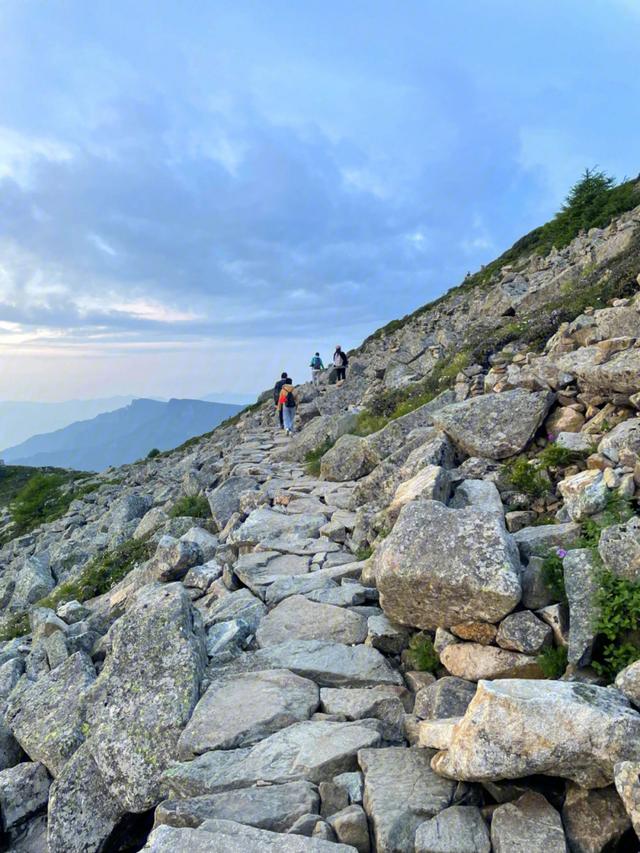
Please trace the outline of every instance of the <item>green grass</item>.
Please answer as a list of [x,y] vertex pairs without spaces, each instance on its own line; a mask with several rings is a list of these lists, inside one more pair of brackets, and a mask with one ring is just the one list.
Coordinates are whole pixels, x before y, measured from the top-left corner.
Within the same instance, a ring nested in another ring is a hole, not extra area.
[[439,657],[433,645],[432,639],[428,634],[420,632],[413,635],[410,640],[406,654],[406,660],[409,666],[418,671],[426,671],[434,673],[438,670],[440,663]]
[[360,547],[356,552],[354,556],[357,562],[362,561],[369,559],[373,553],[373,548],[368,545]]
[[562,559],[555,552],[551,552],[544,558],[541,571],[543,581],[556,602],[566,602],[567,598],[564,579],[564,571]]
[[328,438],[324,442],[313,450],[309,451],[305,456],[305,471],[311,476],[316,477],[320,475],[321,463],[322,458],[334,445],[336,442]]
[[567,667],[568,661],[568,652],[566,647],[562,646],[555,647],[551,646],[544,649],[537,657],[537,661],[546,679],[558,679],[563,675]]
[[14,639],[29,633],[30,627],[28,615],[25,611],[7,616],[3,618],[3,623],[0,627],[0,641],[3,642]]
[[185,496],[176,501],[169,514],[171,518],[182,517],[205,518],[211,517],[211,512],[209,504],[207,500],[204,496]]
[[55,520],[65,514],[72,501],[80,498],[99,488],[99,482],[81,484],[92,474],[62,470],[45,471],[36,469],[35,473],[27,479],[19,490],[14,494],[9,503],[9,507],[12,523],[12,529],[4,538],[12,538],[29,532],[41,524]]
[[82,602],[106,593],[129,573],[136,565],[149,559],[153,550],[153,544],[146,538],[128,540],[112,550],[91,560],[77,578],[60,584],[47,596],[40,600],[34,605],[54,609],[69,601],[75,600]]
[[364,437],[377,432],[385,426],[389,422],[389,418],[383,415],[373,415],[368,409],[358,413],[356,425],[352,432],[355,435]]
[[[75,600],[82,602],[108,592],[134,568],[152,556],[154,545],[146,538],[129,540],[114,549],[92,559],[77,577],[58,585],[51,593],[34,603],[32,607],[43,607],[55,610],[62,604]],[[0,642],[30,633],[28,611],[21,611],[4,618],[0,631]]]
[[524,493],[533,497],[541,497],[549,491],[550,484],[537,465],[534,460],[530,460],[523,456],[519,456],[505,463],[505,473],[510,484],[519,491]]

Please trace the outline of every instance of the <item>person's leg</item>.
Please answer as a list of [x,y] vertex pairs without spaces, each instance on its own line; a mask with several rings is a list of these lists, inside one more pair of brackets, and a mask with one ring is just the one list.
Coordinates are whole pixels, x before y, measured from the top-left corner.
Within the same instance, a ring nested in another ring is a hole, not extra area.
[[283,409],[281,406],[278,410],[278,417],[280,429],[284,429],[283,414]]
[[291,432],[293,425],[293,415],[294,411],[293,407],[288,407],[284,406],[282,407],[284,422],[284,427],[287,432]]

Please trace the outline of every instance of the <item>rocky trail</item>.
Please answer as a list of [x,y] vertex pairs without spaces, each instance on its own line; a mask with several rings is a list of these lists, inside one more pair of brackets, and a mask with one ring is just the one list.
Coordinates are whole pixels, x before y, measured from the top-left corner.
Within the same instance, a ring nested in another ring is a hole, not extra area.
[[[640,303],[634,267],[633,292],[558,325],[540,348],[520,339],[495,346],[486,359],[463,364],[429,400],[406,393],[466,346],[484,315],[487,335],[526,317],[522,302],[540,311],[541,300],[600,261],[612,264],[626,252],[640,218],[638,209],[607,230],[584,236],[545,262],[535,257],[482,293],[460,295],[363,346],[353,357],[346,385],[300,386],[299,432],[289,440],[276,430],[270,401],[175,451],[103,474],[60,518],[9,540],[0,549],[0,601],[6,638],[0,645],[0,809],[5,850],[40,853],[255,851],[362,853],[480,853],[637,851],[640,826],[640,366]],[[393,392],[404,406],[389,417],[370,418],[376,401]],[[173,511],[189,498],[209,507],[201,518]],[[462,311],[460,299],[493,306],[491,315]]]

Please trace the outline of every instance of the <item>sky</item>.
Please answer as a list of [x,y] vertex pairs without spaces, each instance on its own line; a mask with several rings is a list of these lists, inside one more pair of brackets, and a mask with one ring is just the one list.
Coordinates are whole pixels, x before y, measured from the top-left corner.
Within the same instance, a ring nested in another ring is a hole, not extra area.
[[636,58],[640,36],[640,0],[483,0],[303,0],[180,0],[0,0],[0,399],[57,400],[122,394],[188,397],[209,394],[250,398],[287,368],[297,382],[307,378],[309,357],[318,349],[328,359],[336,343],[352,347],[378,327],[433,299],[551,216],[585,167],[598,165],[619,179],[640,173],[640,77]]

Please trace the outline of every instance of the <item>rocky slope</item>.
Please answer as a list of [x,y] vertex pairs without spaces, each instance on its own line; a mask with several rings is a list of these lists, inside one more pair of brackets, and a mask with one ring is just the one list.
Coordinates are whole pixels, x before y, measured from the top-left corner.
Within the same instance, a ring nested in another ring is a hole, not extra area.
[[[106,473],[64,516],[0,548],[0,599],[6,638],[0,647],[0,806],[5,846],[16,851],[300,851],[406,853],[637,850],[640,825],[640,603],[640,299],[639,208],[546,258],[526,257],[482,286],[459,288],[441,302],[372,337],[354,354],[345,386],[301,387],[300,432],[290,441],[277,434],[269,401],[173,453]],[[205,498],[211,516],[180,515],[178,508],[201,512]],[[304,460],[319,458],[319,473]]]

